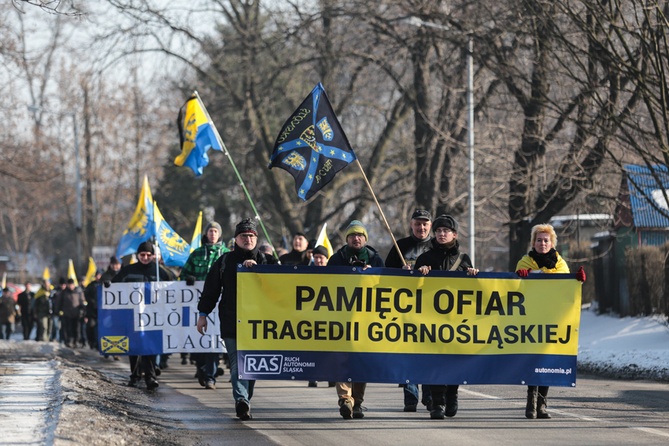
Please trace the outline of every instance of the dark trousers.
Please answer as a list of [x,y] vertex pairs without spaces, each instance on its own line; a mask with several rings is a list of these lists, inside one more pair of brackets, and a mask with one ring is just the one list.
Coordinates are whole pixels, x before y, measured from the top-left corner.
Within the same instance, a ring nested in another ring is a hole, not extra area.
[[79,317],[67,317],[63,316],[61,320],[63,327],[64,340],[65,344],[70,345],[76,347],[79,337]]
[[131,374],[130,378],[135,381],[139,381],[143,374],[146,382],[157,379],[155,370],[156,366],[156,359],[157,355],[145,355],[141,356],[131,355],[129,357]]
[[9,340],[13,331],[13,323],[7,322],[9,323],[3,323],[1,328],[0,326],[0,339],[4,339]]
[[34,324],[34,322],[33,318],[29,315],[22,315],[21,320],[22,329],[23,335],[24,340],[28,340],[30,339],[30,335]]

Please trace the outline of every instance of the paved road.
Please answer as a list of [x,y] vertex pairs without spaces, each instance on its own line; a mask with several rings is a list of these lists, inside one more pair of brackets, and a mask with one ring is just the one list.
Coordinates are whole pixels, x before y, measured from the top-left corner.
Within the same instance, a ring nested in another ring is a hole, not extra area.
[[[361,420],[343,420],[338,413],[335,390],[322,383],[316,388],[308,388],[305,382],[265,381],[258,382],[252,404],[253,420],[246,422],[236,421],[227,373],[216,390],[204,390],[193,378],[194,366],[178,364],[178,358],[172,358],[169,369],[160,376],[161,387],[154,397],[166,424],[190,429],[200,439],[193,438],[193,444],[217,444],[346,445],[373,445],[386,444],[411,445],[455,443],[459,446],[488,444],[505,445],[531,444],[646,445],[669,444],[669,384],[635,381],[616,381],[584,377],[578,379],[576,389],[552,387],[548,398],[552,420],[528,420],[524,418],[525,388],[518,386],[462,386],[460,392],[460,410],[455,418],[443,420],[430,420],[426,409],[411,414],[402,412],[402,389],[390,384],[370,384],[367,389],[365,418]],[[118,377],[124,375],[127,363],[125,359],[119,362],[97,361],[95,365]]]

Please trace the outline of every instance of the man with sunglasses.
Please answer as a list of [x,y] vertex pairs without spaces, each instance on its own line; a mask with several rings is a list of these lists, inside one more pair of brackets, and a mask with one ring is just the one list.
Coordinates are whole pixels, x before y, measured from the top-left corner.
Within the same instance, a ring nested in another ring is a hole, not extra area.
[[[136,254],[138,262],[124,266],[119,271],[113,278],[111,282],[155,282],[159,276],[160,281],[171,281],[170,274],[161,267],[158,274],[157,271],[155,248],[151,242],[145,241],[140,244]],[[136,388],[143,375],[148,390],[154,390],[159,386],[156,376],[156,355],[146,355],[142,356],[130,355],[129,357],[131,373],[128,386]]]

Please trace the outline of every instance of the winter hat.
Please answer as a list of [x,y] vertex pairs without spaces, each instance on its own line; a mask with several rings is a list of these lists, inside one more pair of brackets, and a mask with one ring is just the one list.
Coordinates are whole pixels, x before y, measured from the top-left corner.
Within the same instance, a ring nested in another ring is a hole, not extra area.
[[442,214],[435,219],[432,225],[432,229],[435,231],[439,228],[446,228],[451,230],[454,232],[458,232],[458,224],[454,218],[450,215]]
[[430,212],[424,209],[416,209],[412,215],[411,219],[421,219],[429,221],[433,220],[432,219]]
[[368,240],[368,234],[366,229],[361,221],[357,220],[352,220],[354,221],[351,221],[346,230],[346,237],[347,237],[352,234],[363,234],[366,240]]
[[256,228],[256,224],[254,220],[250,218],[246,218],[239,222],[236,226],[235,233],[235,237],[240,234],[245,233],[252,233],[257,236],[258,234]]
[[122,262],[115,256],[111,256],[110,259],[109,263],[112,264],[119,264]]
[[152,254],[156,254],[155,253],[154,245],[150,242],[148,241],[144,241],[138,246],[137,250],[137,254],[141,253],[142,252],[148,252]]
[[221,233],[222,235],[222,228],[220,224],[214,221],[212,221],[205,227],[204,232],[206,234],[210,228],[214,228],[218,230],[220,235]]
[[312,254],[313,255],[319,254],[325,256],[327,259],[328,255],[328,252],[326,248],[324,246],[320,245],[313,249]]

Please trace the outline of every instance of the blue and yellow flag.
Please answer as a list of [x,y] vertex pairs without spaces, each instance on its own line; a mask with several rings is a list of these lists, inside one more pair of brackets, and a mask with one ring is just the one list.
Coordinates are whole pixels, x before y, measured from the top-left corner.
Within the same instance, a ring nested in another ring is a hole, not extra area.
[[154,236],[155,232],[155,228],[153,214],[153,200],[147,176],[145,175],[143,185],[135,211],[126,230],[123,233],[119,242],[116,253],[116,257],[121,258],[128,255],[134,254],[140,244]]
[[268,168],[278,167],[287,171],[295,178],[297,195],[303,200],[307,200],[336,176],[334,175],[356,159],[355,155],[327,97],[326,93],[321,83],[319,83],[286,122],[283,126],[275,143]]
[[182,152],[174,160],[175,165],[190,167],[194,172],[196,176],[202,175],[204,167],[208,165],[209,159],[207,152],[211,149],[222,151],[222,146],[218,139],[214,124],[210,119],[205,108],[196,92],[186,102],[179,111],[177,122],[180,136],[180,145]]
[[202,232],[202,211],[200,211],[197,219],[190,246],[190,253],[201,246]]
[[157,205],[154,201],[154,211],[156,231],[156,238],[164,264],[167,266],[174,266],[183,267],[189,256],[190,252],[190,244],[177,234],[165,220]]

